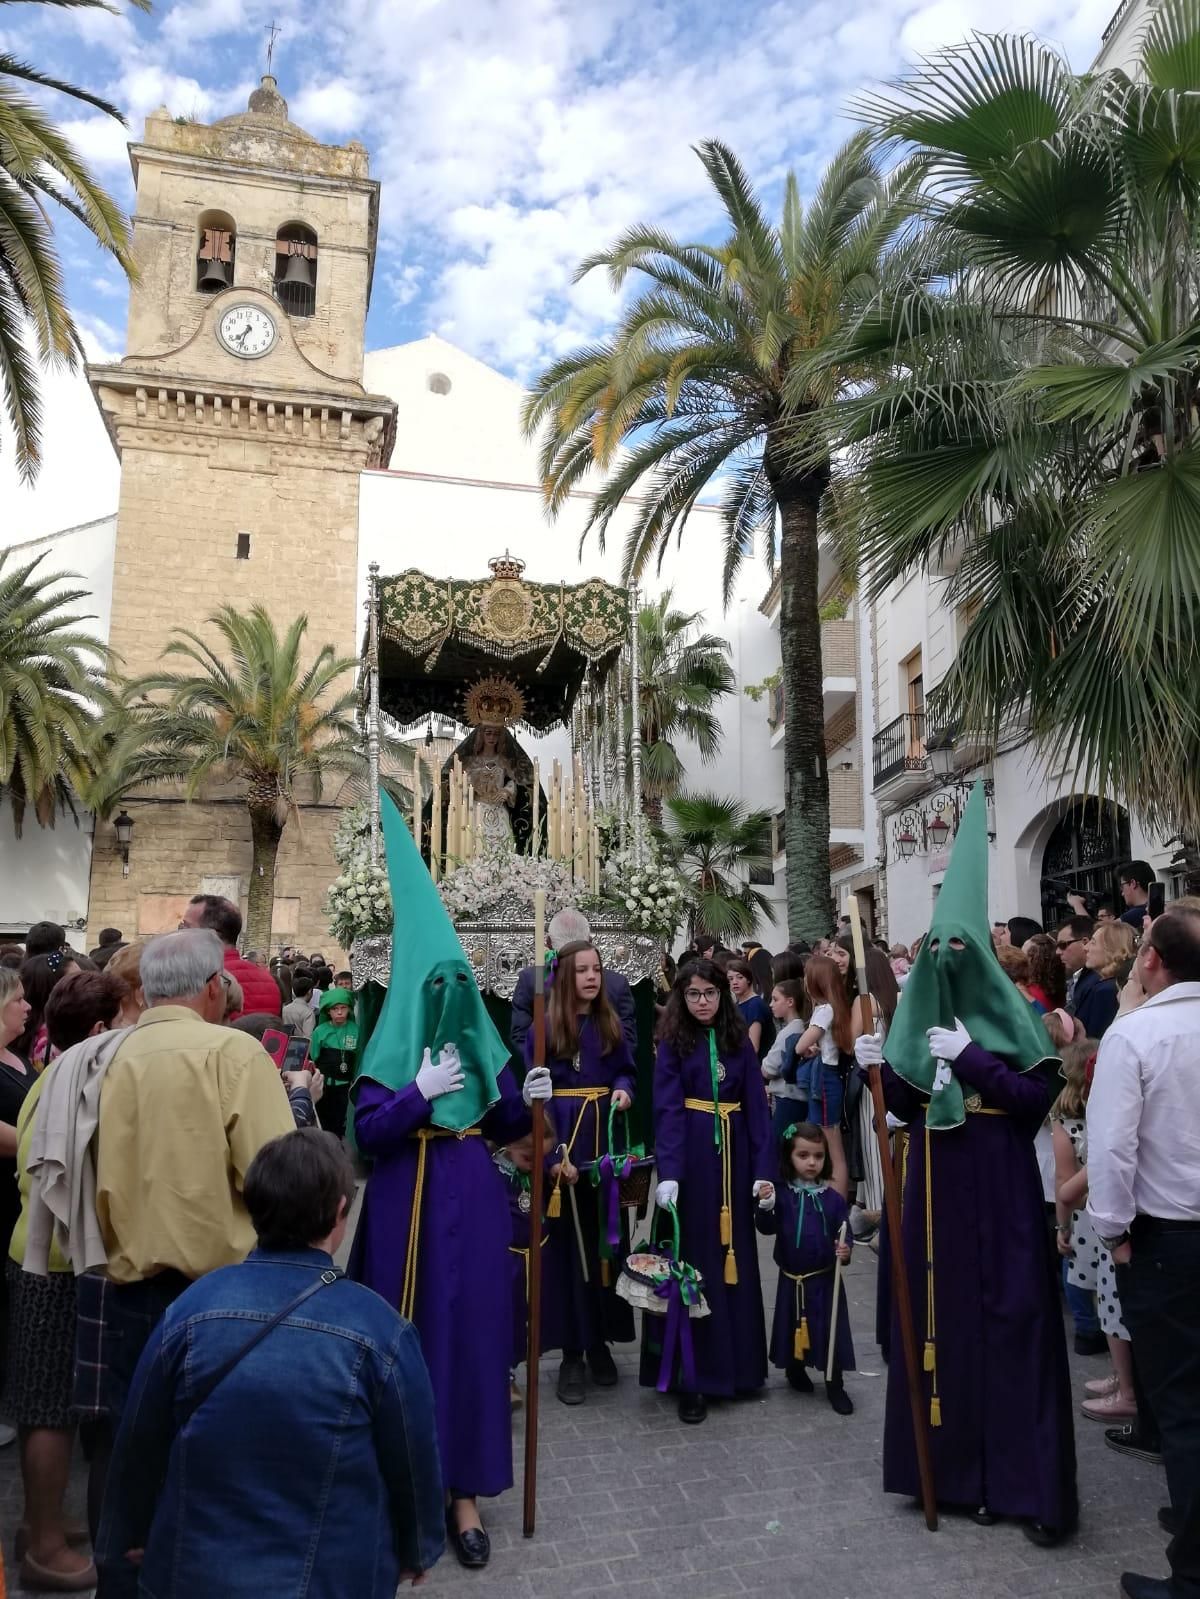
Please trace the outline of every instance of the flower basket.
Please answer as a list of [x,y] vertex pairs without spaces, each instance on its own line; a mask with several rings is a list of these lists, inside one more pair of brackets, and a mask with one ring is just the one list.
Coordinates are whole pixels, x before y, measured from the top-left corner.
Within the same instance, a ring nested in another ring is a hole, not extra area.
[[619,1152],[616,1134],[616,1119],[619,1113],[615,1106],[610,1106],[608,1128],[608,1154],[596,1161],[580,1162],[580,1171],[589,1175],[595,1186],[607,1191],[609,1182],[615,1182],[619,1208],[636,1208],[640,1216],[644,1213],[650,1197],[651,1176],[654,1166],[653,1154],[647,1154],[643,1146],[629,1143],[626,1123],[625,1149]]
[[642,1244],[630,1252],[623,1264],[616,1286],[616,1292],[632,1306],[652,1314],[666,1316],[671,1312],[673,1303],[680,1309],[686,1308],[689,1319],[701,1319],[711,1313],[703,1294],[703,1279],[699,1273],[680,1259],[680,1232],[678,1215],[673,1205],[665,1208],[673,1223],[673,1244]]

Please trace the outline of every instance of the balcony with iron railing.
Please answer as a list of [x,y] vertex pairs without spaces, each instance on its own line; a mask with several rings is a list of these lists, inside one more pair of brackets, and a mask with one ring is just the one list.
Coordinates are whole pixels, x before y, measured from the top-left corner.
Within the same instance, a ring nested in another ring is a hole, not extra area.
[[902,793],[914,792],[927,781],[929,768],[925,745],[926,721],[924,712],[909,712],[901,715],[878,730],[872,741],[873,788],[877,794],[884,792],[898,797]]

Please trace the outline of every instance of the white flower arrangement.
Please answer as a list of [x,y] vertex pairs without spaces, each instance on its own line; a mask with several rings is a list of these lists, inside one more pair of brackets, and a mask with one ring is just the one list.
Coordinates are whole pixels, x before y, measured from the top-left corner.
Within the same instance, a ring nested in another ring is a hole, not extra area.
[[652,845],[648,845],[643,863],[638,865],[631,850],[613,855],[606,864],[604,886],[607,899],[621,911],[628,927],[668,940],[674,937],[686,913],[690,897],[688,886],[670,861]]
[[332,848],[335,859],[346,873],[366,863],[369,857],[371,815],[369,806],[364,802],[359,802],[342,812],[333,836]]
[[386,870],[382,865],[374,865],[364,860],[343,872],[333,883],[327,893],[324,910],[329,920],[331,934],[342,949],[349,949],[355,939],[390,932],[393,921],[393,910]]
[[478,920],[493,906],[508,897],[532,909],[535,890],[545,891],[547,921],[560,910],[578,903],[581,890],[573,883],[569,866],[561,861],[521,854],[502,844],[485,850],[444,877],[438,885],[443,902],[454,921]]

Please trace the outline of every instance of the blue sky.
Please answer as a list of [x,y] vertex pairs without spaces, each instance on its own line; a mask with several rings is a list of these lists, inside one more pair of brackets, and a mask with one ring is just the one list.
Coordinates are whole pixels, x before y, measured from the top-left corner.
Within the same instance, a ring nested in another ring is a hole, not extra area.
[[[851,126],[841,114],[857,88],[897,70],[907,57],[1001,20],[985,0],[820,0],[812,4],[744,0],[392,0],[178,0],[158,3],[150,16],[4,8],[8,44],[41,66],[104,93],[126,112],[130,130],[65,110],[71,131],[122,201],[133,202],[124,143],[158,104],[205,121],[241,108],[263,65],[269,19],[279,20],[275,70],[295,121],[329,143],[361,138],[384,185],[380,258],[367,338],[377,347],[435,330],[517,375],[595,331],[611,316],[612,301],[601,276],[572,292],[570,274],[579,258],[636,218],[654,218],[683,231],[704,229],[712,217],[690,144],[710,134],[729,140],[770,193],[789,164],[809,177]],[[1080,62],[1090,58],[1114,0],[1016,0],[1002,20],[1007,28],[1028,27],[1063,43]],[[71,240],[68,264],[73,300],[100,332],[123,328],[124,290],[114,272],[97,273],[96,253]]]
[[[616,304],[601,274],[571,286],[576,262],[636,220],[653,220],[683,234],[702,235],[714,225],[714,208],[690,145],[714,135],[731,143],[772,202],[790,165],[807,191],[822,162],[853,127],[843,113],[857,90],[899,71],[906,61],[981,28],[1027,29],[1062,44],[1078,66],[1090,61],[1116,0],[1014,0],[1000,13],[985,0],[523,0],[157,0],[152,14],[74,12],[23,4],[0,9],[0,46],[114,100],[128,116],[128,129],[57,98],[67,130],[121,203],[133,204],[125,143],[159,104],[206,122],[241,109],[264,66],[267,22],[280,22],[274,69],[295,121],[326,142],[364,141],[383,186],[380,244],[367,339],[373,349],[436,332],[519,379],[610,325]],[[70,293],[92,356],[122,351],[126,292],[120,278],[70,224],[61,229]],[[70,385],[48,387],[51,418]]]

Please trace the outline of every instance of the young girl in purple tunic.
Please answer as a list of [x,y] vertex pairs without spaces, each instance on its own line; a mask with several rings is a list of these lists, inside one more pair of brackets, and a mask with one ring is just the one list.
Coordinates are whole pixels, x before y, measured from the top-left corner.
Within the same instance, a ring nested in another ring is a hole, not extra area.
[[[617,1015],[606,993],[601,955],[590,942],[576,940],[559,951],[546,1015],[546,1058],[553,1086],[551,1117],[554,1125],[551,1175],[549,1264],[560,1298],[557,1307],[563,1354],[557,1385],[557,1398],[570,1406],[586,1401],[585,1351],[593,1383],[604,1388],[615,1385],[619,1375],[608,1342],[632,1342],[635,1335],[632,1309],[614,1293],[620,1258],[602,1259],[600,1193],[587,1175],[575,1179],[579,1167],[608,1153],[609,1109],[625,1112],[632,1106],[636,1068]],[[525,1039],[526,1062],[533,1062],[535,1038],[532,1030]],[[614,1255],[628,1250],[623,1231]]]
[[706,1397],[730,1397],[762,1388],[767,1372],[765,1328],[754,1222],[755,1200],[773,1204],[772,1157],[767,1100],[759,1065],[721,967],[704,958],[688,962],[677,976],[660,1028],[655,1073],[655,1130],[658,1177],[656,1204],[678,1207],[682,1258],[702,1274],[710,1315],[690,1322],[690,1360],[677,1353],[664,1374],[661,1317],[644,1317],[641,1382],[678,1392],[680,1419],[700,1423],[706,1416]]
[[[844,1241],[840,1232],[849,1219],[846,1202],[828,1182],[832,1167],[827,1143],[821,1127],[804,1123],[788,1127],[781,1144],[780,1188],[777,1203],[769,1209],[760,1204],[755,1217],[759,1232],[775,1236],[774,1257],[779,1274],[770,1348],[771,1363],[785,1371],[789,1385],[798,1392],[811,1393],[814,1386],[806,1368],[813,1367],[823,1376],[828,1368],[829,1339],[833,1320],[833,1293],[836,1263],[850,1260],[851,1247],[848,1224]],[[833,1409],[844,1416],[853,1413],[853,1403],[844,1390],[843,1372],[856,1369],[845,1292],[839,1294],[832,1380],[826,1380],[826,1394]]]

